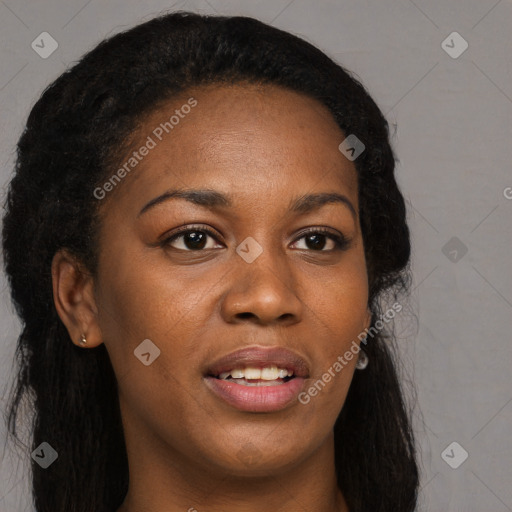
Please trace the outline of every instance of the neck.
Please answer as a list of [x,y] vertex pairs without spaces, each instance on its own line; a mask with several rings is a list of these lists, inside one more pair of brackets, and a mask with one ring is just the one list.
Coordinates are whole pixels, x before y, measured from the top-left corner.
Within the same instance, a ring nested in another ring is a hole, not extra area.
[[250,476],[244,476],[200,462],[200,457],[189,457],[178,447],[172,447],[149,436],[137,434],[138,429],[129,421],[125,432],[130,474],[129,490],[122,505],[117,512],[170,512],[177,511],[200,512],[258,512],[275,509],[281,512],[295,512],[299,510],[317,510],[323,512],[349,512],[343,496],[337,485],[334,460],[334,436],[332,431],[317,450],[300,462],[280,470],[267,471],[262,467],[260,471],[254,470]]

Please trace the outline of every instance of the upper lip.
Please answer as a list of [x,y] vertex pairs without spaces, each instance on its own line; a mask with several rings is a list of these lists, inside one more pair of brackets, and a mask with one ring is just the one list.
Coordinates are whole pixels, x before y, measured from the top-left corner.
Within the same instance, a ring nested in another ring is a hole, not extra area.
[[284,369],[293,370],[294,376],[306,378],[309,376],[309,368],[305,360],[300,356],[294,352],[283,347],[266,348],[262,347],[248,347],[233,352],[217,360],[207,367],[206,375],[213,376],[217,376],[224,372],[238,368],[255,367],[263,367],[273,365]]

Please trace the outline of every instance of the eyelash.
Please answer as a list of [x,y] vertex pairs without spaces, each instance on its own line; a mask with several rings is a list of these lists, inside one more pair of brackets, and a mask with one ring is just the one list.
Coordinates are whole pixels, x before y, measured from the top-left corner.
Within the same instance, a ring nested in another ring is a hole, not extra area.
[[[332,240],[335,245],[335,249],[325,250],[321,250],[305,249],[315,252],[324,252],[328,253],[334,251],[338,251],[345,250],[351,242],[342,235],[338,235],[326,228],[318,227],[320,228],[312,228],[306,231],[302,232],[300,236],[294,241],[296,242],[311,234],[321,234]],[[177,232],[166,238],[160,243],[161,248],[169,245],[178,238],[192,232],[202,232],[207,234],[218,242],[217,234],[212,230],[203,226],[195,226],[185,226]],[[195,251],[178,249],[187,252],[199,252],[204,251],[204,249]]]

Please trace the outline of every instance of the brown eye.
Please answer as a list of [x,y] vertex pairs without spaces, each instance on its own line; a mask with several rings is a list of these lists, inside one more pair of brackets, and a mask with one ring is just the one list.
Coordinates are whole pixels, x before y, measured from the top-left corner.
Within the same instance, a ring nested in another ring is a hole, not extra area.
[[326,229],[320,228],[316,228],[303,234],[297,241],[305,239],[305,247],[295,247],[299,249],[310,250],[320,252],[327,252],[345,249],[349,243],[347,239],[341,235],[336,234]]
[[[161,246],[169,246],[175,249],[183,251],[196,251],[209,250],[224,247],[218,243],[217,235],[211,230],[205,227],[186,226],[162,241]],[[350,243],[344,236],[323,228],[316,228],[304,233],[296,240],[295,244],[304,239],[304,247],[294,247],[301,250],[309,250],[317,252],[328,252],[346,249]]]
[[198,228],[188,227],[166,238],[162,243],[163,246],[170,246],[176,249],[186,251],[200,251],[204,249],[212,249],[216,248],[214,241],[217,241],[216,237],[214,232],[204,227]]

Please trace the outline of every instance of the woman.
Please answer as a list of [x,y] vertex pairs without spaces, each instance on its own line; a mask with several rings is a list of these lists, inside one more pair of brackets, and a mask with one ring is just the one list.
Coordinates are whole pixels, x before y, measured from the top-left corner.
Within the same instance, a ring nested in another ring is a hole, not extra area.
[[359,81],[307,42],[250,18],[205,17],[186,12],[162,16],[104,41],[48,87],[31,112],[19,143],[16,173],[9,187],[3,233],[6,272],[23,327],[18,343],[20,367],[8,423],[13,436],[20,399],[34,392],[33,491],[37,512],[277,510],[403,512],[415,510],[418,478],[413,432],[390,349],[388,322],[401,308],[399,301],[386,310],[381,300],[408,290],[410,246],[404,201],[394,179],[394,159],[385,118]]

